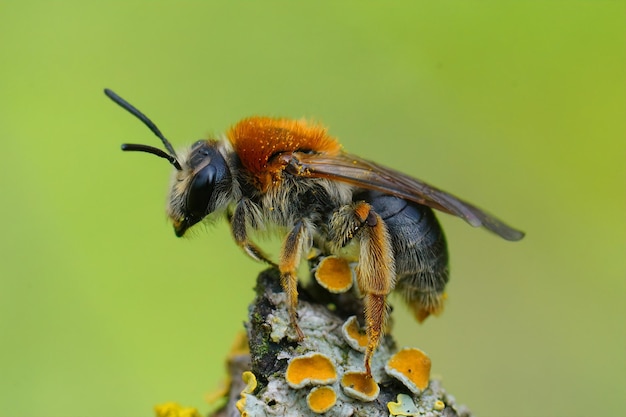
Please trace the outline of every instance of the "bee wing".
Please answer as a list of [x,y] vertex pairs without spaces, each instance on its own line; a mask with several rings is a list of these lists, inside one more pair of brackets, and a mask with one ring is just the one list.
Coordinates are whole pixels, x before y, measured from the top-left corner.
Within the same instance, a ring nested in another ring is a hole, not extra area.
[[476,227],[482,226],[507,240],[516,241],[523,238],[524,233],[509,226],[498,219],[473,205],[422,181],[408,176],[400,172],[346,153],[333,156],[295,152],[285,160],[288,172],[299,176],[331,179],[351,184],[361,188],[376,190],[427,206],[459,217]]

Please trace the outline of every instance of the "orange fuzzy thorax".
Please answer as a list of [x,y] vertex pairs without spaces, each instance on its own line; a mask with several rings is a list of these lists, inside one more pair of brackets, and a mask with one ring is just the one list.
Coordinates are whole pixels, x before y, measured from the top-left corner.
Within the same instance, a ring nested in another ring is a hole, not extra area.
[[341,146],[335,138],[328,135],[325,127],[309,123],[304,120],[283,119],[266,117],[258,117],[254,116],[240,121],[227,132],[227,136],[246,170],[252,174],[264,188],[268,185],[269,178],[284,168],[279,164],[272,164],[272,158],[280,154],[289,153],[299,151],[321,153],[327,155],[335,155],[340,152]]

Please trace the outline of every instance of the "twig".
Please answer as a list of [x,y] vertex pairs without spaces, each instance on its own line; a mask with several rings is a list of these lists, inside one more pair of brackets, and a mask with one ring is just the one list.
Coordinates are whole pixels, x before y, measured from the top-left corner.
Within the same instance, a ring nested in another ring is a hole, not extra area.
[[[310,356],[316,352],[329,358],[337,373],[337,379],[322,385],[328,386],[336,395],[336,403],[323,415],[328,416],[380,416],[401,415],[459,417],[468,417],[472,414],[463,406],[457,406],[453,397],[446,393],[438,380],[430,380],[428,387],[416,395],[401,382],[386,373],[385,365],[397,349],[391,336],[384,337],[374,356],[372,367],[373,376],[381,390],[375,399],[367,402],[348,395],[341,383],[342,376],[349,371],[363,372],[363,354],[349,346],[342,331],[346,318],[360,308],[359,300],[344,294],[342,299],[326,294],[313,284],[306,289],[300,289],[300,298],[298,308],[299,324],[306,337],[302,342],[295,341],[295,333],[290,326],[285,303],[285,296],[280,286],[278,271],[269,269],[260,274],[257,280],[255,299],[249,308],[249,320],[246,324],[250,351],[249,355],[237,355],[230,358],[229,369],[232,382],[230,389],[228,403],[212,416],[217,417],[260,416],[316,416],[306,398],[315,387],[310,385],[295,389],[286,382],[286,371],[291,358]],[[251,371],[254,377],[246,373],[248,385],[242,380],[242,371]]]

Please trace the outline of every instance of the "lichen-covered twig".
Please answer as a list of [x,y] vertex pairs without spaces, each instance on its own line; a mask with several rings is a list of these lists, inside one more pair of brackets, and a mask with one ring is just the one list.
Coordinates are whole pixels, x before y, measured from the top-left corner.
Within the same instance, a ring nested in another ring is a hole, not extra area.
[[446,393],[438,380],[429,380],[430,359],[417,349],[405,349],[399,354],[391,335],[385,336],[374,356],[372,364],[373,380],[363,379],[363,354],[359,348],[358,334],[354,334],[356,321],[353,317],[346,326],[349,316],[359,308],[358,300],[350,300],[348,295],[330,296],[313,285],[306,289],[301,289],[298,307],[298,320],[305,337],[303,341],[297,341],[295,333],[291,327],[278,272],[272,268],[258,275],[256,297],[249,309],[249,320],[246,325],[250,350],[249,356],[240,354],[231,357],[229,365],[231,384],[227,404],[212,416],[220,417],[257,416],[314,416],[321,412],[326,416],[420,416],[468,417],[470,413],[465,407],[456,405],[453,397]]

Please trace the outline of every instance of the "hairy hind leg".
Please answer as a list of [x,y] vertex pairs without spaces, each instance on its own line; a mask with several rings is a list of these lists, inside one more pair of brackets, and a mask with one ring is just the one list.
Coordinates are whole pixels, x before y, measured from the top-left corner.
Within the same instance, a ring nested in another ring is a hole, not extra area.
[[386,297],[395,286],[395,264],[389,234],[385,223],[367,202],[359,202],[340,208],[332,218],[330,236],[333,244],[338,247],[344,246],[354,238],[357,238],[360,245],[359,260],[356,270],[357,283],[364,298],[364,313],[368,344],[365,354],[364,364],[367,376],[371,376],[371,360],[374,352],[378,346],[385,327],[387,316],[387,306]]

